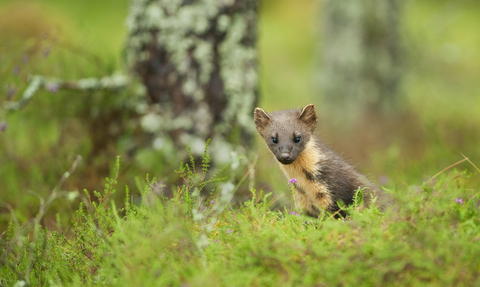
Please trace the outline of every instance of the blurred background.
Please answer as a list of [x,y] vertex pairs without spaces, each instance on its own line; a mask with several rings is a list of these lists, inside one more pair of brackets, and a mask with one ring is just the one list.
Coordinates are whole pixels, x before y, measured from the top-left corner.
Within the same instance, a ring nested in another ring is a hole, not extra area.
[[[450,1],[446,0],[392,1],[388,7],[377,7],[374,0],[364,7],[353,6],[344,11],[332,1],[298,0],[262,0],[258,7],[259,99],[257,104],[268,112],[280,109],[300,108],[312,102],[317,108],[320,119],[317,132],[325,142],[380,185],[403,192],[420,185],[441,170],[463,159],[462,153],[479,167],[480,91],[479,79],[480,65],[480,2],[472,0]],[[153,148],[133,149],[150,139],[135,127],[139,119],[128,110],[129,104],[141,92],[134,86],[118,89],[89,90],[61,89],[53,85],[37,92],[30,102],[18,111],[0,110],[0,201],[10,204],[22,222],[36,213],[39,199],[28,192],[33,191],[41,196],[47,196],[71,165],[74,155],[81,154],[84,160],[63,186],[65,190],[102,190],[105,177],[111,175],[116,155],[122,155],[117,200],[123,201],[123,185],[128,184],[132,193],[139,194],[138,181],[142,181],[147,173],[167,183],[174,183],[173,177],[179,161],[173,153],[159,155]],[[18,101],[27,87],[30,75],[42,75],[67,79],[96,78],[127,71],[125,49],[127,30],[125,23],[129,5],[128,0],[80,1],[48,0],[37,1],[0,0],[0,102]],[[251,163],[258,154],[255,187],[279,195],[278,206],[291,204],[286,180],[259,136],[255,137],[249,156]],[[54,204],[45,220],[45,225],[54,227],[55,214],[65,215],[61,220],[68,223],[79,202],[60,201]],[[4,230],[9,220],[9,211],[3,208],[0,212],[0,230]],[[476,172],[467,161],[454,168]],[[478,177],[472,177],[472,186],[478,186]]]

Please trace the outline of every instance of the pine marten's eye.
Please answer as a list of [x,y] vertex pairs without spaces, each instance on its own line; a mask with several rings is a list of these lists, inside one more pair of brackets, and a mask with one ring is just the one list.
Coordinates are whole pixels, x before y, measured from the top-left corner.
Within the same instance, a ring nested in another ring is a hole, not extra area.
[[295,144],[296,143],[300,143],[301,141],[301,137],[300,136],[296,136],[294,139]]
[[278,143],[278,139],[276,137],[272,137],[272,139],[271,137],[272,143],[277,144]]

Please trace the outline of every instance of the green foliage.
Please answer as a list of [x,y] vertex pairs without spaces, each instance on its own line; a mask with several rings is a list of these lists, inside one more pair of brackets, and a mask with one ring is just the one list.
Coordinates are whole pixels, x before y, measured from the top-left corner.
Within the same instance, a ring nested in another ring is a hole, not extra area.
[[230,166],[226,166],[207,180],[208,171],[210,166],[210,157],[207,151],[210,142],[210,138],[206,144],[202,157],[201,164],[200,163],[201,173],[196,172],[197,167],[194,156],[193,156],[188,148],[188,152],[190,163],[185,164],[181,161],[179,169],[174,171],[184,179],[185,184],[182,186],[180,191],[184,200],[187,202],[191,201],[190,195],[198,197],[202,192],[202,190],[209,184],[214,186],[208,193],[212,196],[216,196],[218,192],[218,185],[228,177],[222,176]]
[[[363,190],[358,190],[355,205],[346,208],[347,218],[336,219],[332,216],[324,216],[315,219],[286,209],[282,212],[270,210],[275,199],[268,193],[251,189],[252,198],[235,207],[229,204],[235,188],[224,182],[228,179],[217,174],[208,177],[209,159],[206,149],[199,172],[195,172],[195,161],[182,165],[177,172],[185,178],[185,184],[176,188],[173,198],[166,198],[157,192],[157,182],[147,177],[141,204],[131,204],[128,188],[125,194],[125,208],[118,209],[109,196],[114,193],[119,169],[118,157],[114,175],[106,180],[104,193],[94,192],[95,200],[86,194],[74,215],[69,228],[60,232],[47,230],[38,224],[20,226],[14,215],[2,239],[0,277],[4,286],[13,286],[22,282],[35,286],[87,286],[99,285],[122,286],[163,286],[187,284],[191,286],[315,286],[360,285],[365,286],[418,285],[445,286],[471,286],[479,283],[480,251],[480,213],[477,206],[480,191],[468,188],[472,175],[454,170],[449,175],[442,174],[418,187],[411,187],[390,191],[395,198],[395,204],[383,214],[376,207],[362,208]],[[208,199],[200,194],[200,190],[213,193]]]

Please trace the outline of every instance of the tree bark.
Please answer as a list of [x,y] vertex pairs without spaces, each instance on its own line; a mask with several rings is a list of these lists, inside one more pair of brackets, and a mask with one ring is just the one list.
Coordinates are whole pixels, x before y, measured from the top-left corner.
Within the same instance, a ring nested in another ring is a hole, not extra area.
[[153,134],[157,143],[164,147],[166,140],[171,144],[172,152],[183,151],[189,146],[194,155],[200,155],[203,151],[207,139],[212,138],[211,152],[214,160],[229,162],[231,151],[245,152],[242,147],[250,145],[255,131],[252,116],[258,97],[257,88],[257,53],[256,48],[257,0],[185,0],[181,1],[165,0],[132,0],[127,19],[129,34],[126,51],[127,63],[140,78],[146,90],[147,104],[143,109],[142,127]]
[[326,111],[345,119],[355,120],[361,113],[373,111],[380,112],[390,111],[397,108],[399,103],[400,63],[400,47],[399,26],[398,22],[400,10],[400,0],[368,0],[364,1],[350,0],[323,0],[323,40],[321,78],[321,87],[325,101],[324,106]]

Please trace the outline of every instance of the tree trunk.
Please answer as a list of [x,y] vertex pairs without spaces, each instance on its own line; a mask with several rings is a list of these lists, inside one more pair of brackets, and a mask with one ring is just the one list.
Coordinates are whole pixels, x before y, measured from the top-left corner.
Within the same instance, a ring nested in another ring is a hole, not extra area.
[[400,8],[399,0],[368,0],[364,1],[352,0],[323,0],[323,46],[321,76],[321,87],[325,99],[324,106],[333,118],[339,118],[353,120],[357,119],[360,113],[374,111],[382,113],[397,108],[399,103],[400,60],[398,23]]
[[181,1],[165,0],[132,0],[127,19],[129,34],[126,51],[127,61],[132,70],[138,74],[146,90],[147,104],[143,109],[142,127],[156,137],[153,142],[163,146],[168,142],[173,153],[185,151],[188,146],[194,155],[200,155],[203,151],[207,139],[212,138],[211,152],[214,160],[228,162],[232,151],[244,152],[241,146],[248,146],[252,141],[254,130],[252,115],[258,98],[257,87],[257,57],[256,44],[257,0],[185,0]]

